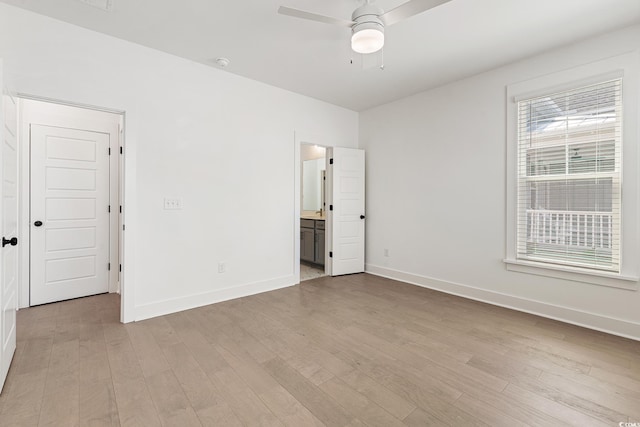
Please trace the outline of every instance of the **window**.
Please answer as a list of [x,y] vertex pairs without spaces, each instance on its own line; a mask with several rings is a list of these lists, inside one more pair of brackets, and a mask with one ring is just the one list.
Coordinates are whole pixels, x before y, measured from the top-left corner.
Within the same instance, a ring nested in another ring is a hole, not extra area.
[[518,181],[517,188],[517,259],[521,259],[600,270],[619,272],[620,268],[622,107],[622,79],[615,79],[577,88],[519,100],[517,106]]
[[634,290],[639,290],[640,260],[640,109],[640,54],[633,52],[554,72],[539,67],[540,76],[507,85],[506,196],[506,268],[511,271]]

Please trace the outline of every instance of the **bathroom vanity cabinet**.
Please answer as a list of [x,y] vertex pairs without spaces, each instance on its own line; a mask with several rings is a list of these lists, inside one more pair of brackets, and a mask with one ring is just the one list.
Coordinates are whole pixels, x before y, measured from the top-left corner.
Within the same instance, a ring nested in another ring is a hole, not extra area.
[[300,229],[300,256],[301,260],[321,265],[324,265],[325,261],[325,219],[309,219],[301,218]]

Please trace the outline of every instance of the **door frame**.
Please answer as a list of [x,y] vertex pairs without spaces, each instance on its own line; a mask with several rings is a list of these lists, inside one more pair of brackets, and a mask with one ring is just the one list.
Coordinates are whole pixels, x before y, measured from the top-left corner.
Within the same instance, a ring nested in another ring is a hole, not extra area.
[[[25,103],[33,101],[42,103],[43,108],[71,107],[82,109],[91,118],[81,119],[87,123],[109,129],[111,155],[109,159],[110,186],[109,199],[112,214],[110,220],[109,252],[111,267],[109,274],[109,293],[121,293],[121,320],[124,309],[124,276],[120,270],[123,263],[123,251],[124,235],[123,231],[124,195],[124,134],[125,112],[106,108],[57,100],[20,93],[16,95],[19,102],[18,121],[20,197],[19,206],[19,233],[22,242],[19,261],[20,276],[18,304],[20,308],[30,307],[30,191],[31,185],[29,124],[35,121],[46,125],[48,120],[57,118],[55,112],[35,112],[25,111]],[[119,116],[116,125],[115,119],[106,121],[96,115],[100,113],[107,113]],[[54,126],[60,126],[60,123],[48,123]]]

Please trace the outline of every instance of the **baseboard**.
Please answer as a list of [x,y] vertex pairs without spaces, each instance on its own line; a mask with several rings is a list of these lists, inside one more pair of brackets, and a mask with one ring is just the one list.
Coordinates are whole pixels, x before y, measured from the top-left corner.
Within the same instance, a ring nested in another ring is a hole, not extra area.
[[490,304],[528,313],[623,337],[640,341],[640,324],[621,319],[614,318],[528,299],[451,282],[444,281],[428,277],[391,269],[374,265],[368,264],[364,267],[367,273],[399,281]]
[[295,285],[295,275],[289,275],[269,280],[252,283],[224,289],[168,300],[156,302],[135,307],[135,321],[138,321],[164,315],[212,304],[279,289]]

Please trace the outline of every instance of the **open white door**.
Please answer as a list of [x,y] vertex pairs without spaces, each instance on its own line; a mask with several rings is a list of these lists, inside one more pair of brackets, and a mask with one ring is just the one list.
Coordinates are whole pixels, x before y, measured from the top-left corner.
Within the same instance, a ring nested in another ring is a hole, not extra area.
[[[0,185],[0,212],[2,216],[0,222],[2,241],[2,247],[0,251],[0,364],[0,391],[1,393],[16,346],[16,327],[18,252],[16,246],[18,242],[17,237],[18,228],[17,223],[18,200],[17,195],[17,133],[16,104],[15,100],[7,93],[2,96],[2,110],[0,114],[2,121],[0,125],[0,138],[2,145],[0,152],[0,175],[2,179],[2,185]],[[4,87],[2,80],[2,70],[0,62],[0,87]]]
[[330,258],[331,267],[330,272],[332,276],[364,272],[365,224],[365,165],[364,150],[335,147],[329,149],[329,156],[330,194],[331,198],[329,211],[331,227]]

